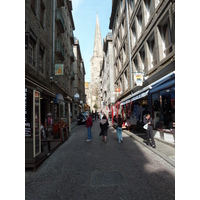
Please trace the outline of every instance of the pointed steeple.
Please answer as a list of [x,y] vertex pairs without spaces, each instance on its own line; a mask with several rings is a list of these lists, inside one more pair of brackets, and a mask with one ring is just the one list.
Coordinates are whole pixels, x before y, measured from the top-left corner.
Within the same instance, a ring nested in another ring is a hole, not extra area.
[[100,28],[98,16],[98,11],[97,13],[96,22],[95,37],[94,43],[93,56],[102,57],[103,57],[103,54],[102,41]]

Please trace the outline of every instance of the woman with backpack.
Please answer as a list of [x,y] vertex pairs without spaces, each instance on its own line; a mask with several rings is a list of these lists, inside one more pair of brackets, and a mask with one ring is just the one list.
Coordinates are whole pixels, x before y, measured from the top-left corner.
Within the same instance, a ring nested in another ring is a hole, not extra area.
[[104,143],[107,143],[107,134],[108,126],[109,124],[107,119],[105,115],[104,115],[101,121],[100,122],[101,131],[99,135],[100,137],[102,134],[102,140],[106,142]]

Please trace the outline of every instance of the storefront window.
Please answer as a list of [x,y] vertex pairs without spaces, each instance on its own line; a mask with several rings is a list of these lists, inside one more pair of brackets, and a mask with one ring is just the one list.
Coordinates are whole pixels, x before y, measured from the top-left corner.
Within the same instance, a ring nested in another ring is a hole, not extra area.
[[162,98],[162,102],[161,107],[162,110],[161,115],[161,119],[164,123],[164,128],[171,129],[173,129],[173,123],[175,123],[175,88],[173,87],[174,88],[164,90],[160,92],[160,98]]
[[25,139],[29,139],[33,137],[33,122],[32,124],[33,120],[33,91],[29,89],[25,88]]
[[154,120],[154,128],[169,129],[171,130],[175,128],[175,87],[170,88],[166,89],[154,94],[152,94],[152,116]]

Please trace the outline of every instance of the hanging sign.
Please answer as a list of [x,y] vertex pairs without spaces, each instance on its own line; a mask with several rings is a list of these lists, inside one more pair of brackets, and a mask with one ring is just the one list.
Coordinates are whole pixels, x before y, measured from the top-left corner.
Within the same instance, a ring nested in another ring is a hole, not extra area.
[[115,92],[121,92],[121,88],[120,87],[116,87],[118,88],[115,88]]
[[135,73],[134,75],[134,79],[137,86],[142,86],[143,84],[143,73]]
[[75,100],[78,100],[79,98],[79,94],[77,92],[74,96]]
[[58,63],[60,64],[55,64],[55,75],[63,75],[63,68],[64,68],[62,63]]

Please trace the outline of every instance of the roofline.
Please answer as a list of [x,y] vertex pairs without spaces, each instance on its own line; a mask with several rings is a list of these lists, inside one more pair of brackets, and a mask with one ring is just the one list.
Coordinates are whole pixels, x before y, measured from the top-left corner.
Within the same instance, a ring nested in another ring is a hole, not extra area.
[[66,1],[68,6],[67,5],[69,12],[69,14],[71,19],[72,25],[73,30],[75,30],[75,26],[72,14],[72,9],[73,11],[72,6],[72,1],[70,0],[68,0]]

